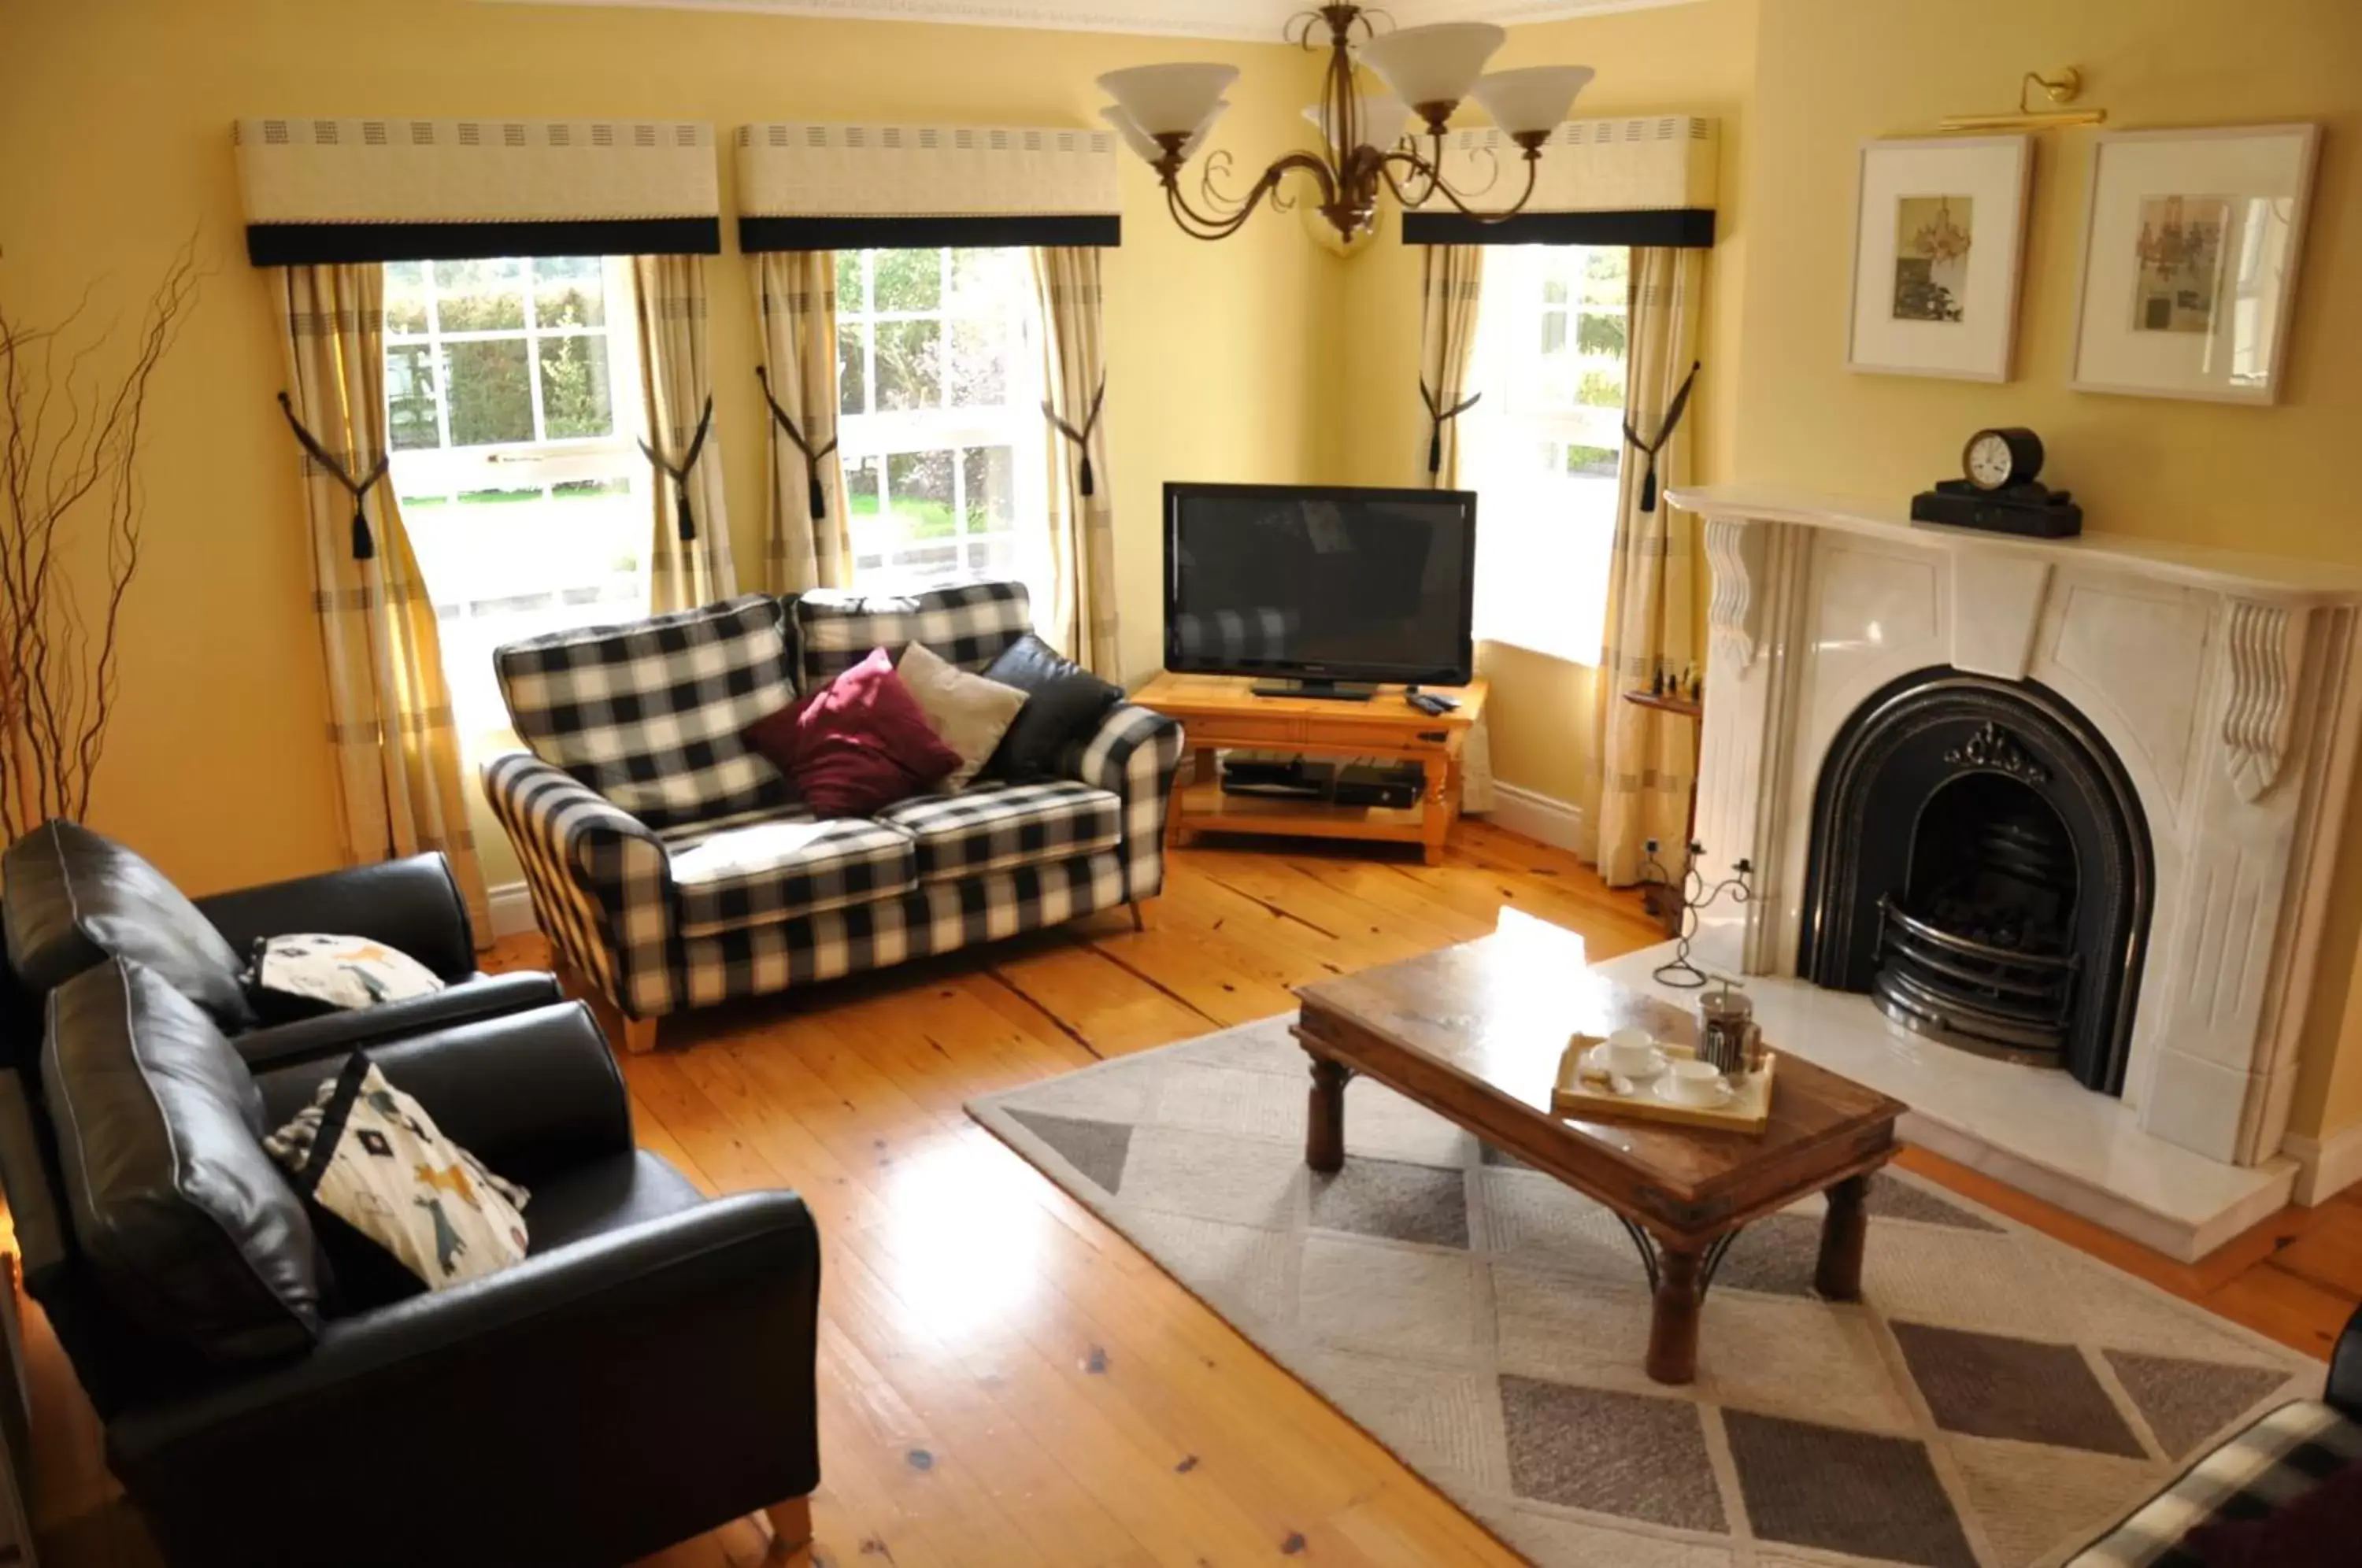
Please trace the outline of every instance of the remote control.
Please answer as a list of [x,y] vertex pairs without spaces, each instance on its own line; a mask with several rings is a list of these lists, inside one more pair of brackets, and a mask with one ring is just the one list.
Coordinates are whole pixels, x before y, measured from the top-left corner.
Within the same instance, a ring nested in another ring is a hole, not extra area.
[[1460,705],[1456,700],[1430,692],[1414,691],[1407,694],[1406,700],[1409,704],[1433,716],[1440,716],[1455,709]]

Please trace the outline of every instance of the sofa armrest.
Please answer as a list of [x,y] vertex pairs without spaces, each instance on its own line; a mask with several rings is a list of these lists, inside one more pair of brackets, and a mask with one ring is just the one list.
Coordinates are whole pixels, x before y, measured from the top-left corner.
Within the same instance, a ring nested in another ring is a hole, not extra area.
[[[634,1149],[629,1094],[602,1033],[586,1005],[568,1002],[383,1043],[370,1049],[370,1056],[394,1087],[415,1098],[446,1134],[493,1169],[530,1186],[540,1174]],[[257,1072],[270,1124],[279,1126],[313,1100],[320,1084],[337,1076],[344,1056],[328,1055]]]
[[524,752],[497,756],[483,765],[481,778],[487,800],[520,856],[542,929],[563,957],[632,1017],[655,1017],[674,1010],[674,967],[668,960],[674,939],[668,852],[648,826],[565,773]]
[[2358,1309],[2347,1322],[2334,1350],[2324,1397],[2325,1401],[2350,1417],[2362,1420],[2362,1309]]
[[1165,820],[1184,747],[1184,732],[1177,720],[1126,701],[1112,707],[1091,735],[1066,753],[1062,769],[1066,776],[1117,794],[1123,800],[1121,856],[1128,900],[1155,896],[1162,887]]
[[433,994],[263,1027],[232,1037],[231,1044],[255,1071],[320,1057],[342,1057],[355,1048],[546,1006],[567,999],[554,977],[543,971],[523,971],[495,975],[474,974]]
[[[328,1323],[308,1356],[112,1418],[106,1430],[109,1462],[170,1553],[198,1561],[313,1562],[326,1539],[353,1544],[347,1562],[405,1562],[449,1550],[455,1562],[594,1562],[631,1559],[740,1513],[810,1492],[819,1482],[814,1387],[820,1258],[816,1230],[800,1198],[779,1191],[742,1194],[580,1242],[479,1279]],[[354,1501],[422,1486],[406,1540],[383,1519],[355,1536]],[[249,1493],[268,1476],[268,1528],[222,1500]],[[465,1538],[436,1540],[415,1532],[466,1528]],[[225,1543],[242,1543],[250,1556],[223,1556]]]
[[446,980],[461,979],[475,971],[474,935],[465,904],[445,856],[428,853],[375,865],[350,867],[195,900],[196,906],[245,959],[257,939],[295,933],[323,933],[366,937],[402,951]]

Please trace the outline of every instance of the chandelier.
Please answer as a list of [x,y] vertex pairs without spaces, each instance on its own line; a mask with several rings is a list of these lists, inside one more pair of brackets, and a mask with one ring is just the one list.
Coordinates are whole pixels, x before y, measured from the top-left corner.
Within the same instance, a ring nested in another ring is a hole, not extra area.
[[[1321,102],[1305,110],[1324,144],[1318,154],[1297,150],[1274,160],[1242,196],[1222,192],[1232,167],[1228,152],[1210,153],[1199,173],[1196,205],[1183,191],[1182,174],[1228,104],[1221,94],[1240,74],[1237,67],[1216,63],[1173,63],[1117,70],[1097,79],[1115,101],[1101,115],[1155,171],[1176,224],[1195,237],[1217,240],[1236,232],[1264,202],[1286,211],[1297,199],[1281,190],[1288,175],[1301,171],[1318,191],[1319,213],[1348,244],[1374,228],[1382,190],[1410,209],[1439,199],[1478,221],[1498,221],[1519,212],[1532,197],[1541,149],[1595,72],[1584,66],[1541,66],[1483,74],[1485,65],[1507,39],[1503,28],[1485,23],[1446,23],[1382,31],[1361,6],[1334,3],[1300,15],[1284,35],[1307,50],[1330,50]],[[1472,206],[1499,178],[1474,191],[1456,187],[1444,176],[1442,145],[1448,121],[1462,99],[1471,97],[1523,153],[1524,191],[1507,207]],[[1356,84],[1357,62],[1388,91],[1364,94]],[[1427,138],[1408,129],[1415,116]]]

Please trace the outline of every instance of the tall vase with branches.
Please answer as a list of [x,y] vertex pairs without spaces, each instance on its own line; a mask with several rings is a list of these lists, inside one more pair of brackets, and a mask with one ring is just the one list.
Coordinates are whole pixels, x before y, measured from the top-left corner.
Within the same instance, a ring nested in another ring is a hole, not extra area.
[[47,325],[25,320],[0,297],[0,842],[11,841],[49,816],[85,817],[119,690],[119,638],[126,599],[139,566],[144,502],[138,462],[152,378],[193,304],[199,275],[193,237],[175,251],[149,303],[125,366],[101,370],[115,334],[110,326],[82,329],[89,297],[62,319]]

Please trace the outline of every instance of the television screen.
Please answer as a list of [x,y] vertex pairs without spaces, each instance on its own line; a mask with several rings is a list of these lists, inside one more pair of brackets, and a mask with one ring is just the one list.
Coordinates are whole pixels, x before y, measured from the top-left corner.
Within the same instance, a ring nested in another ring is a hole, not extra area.
[[1465,684],[1472,673],[1471,618],[1476,496],[1466,491],[1170,484],[1166,488],[1166,668],[1182,672],[1287,676],[1309,679]]

